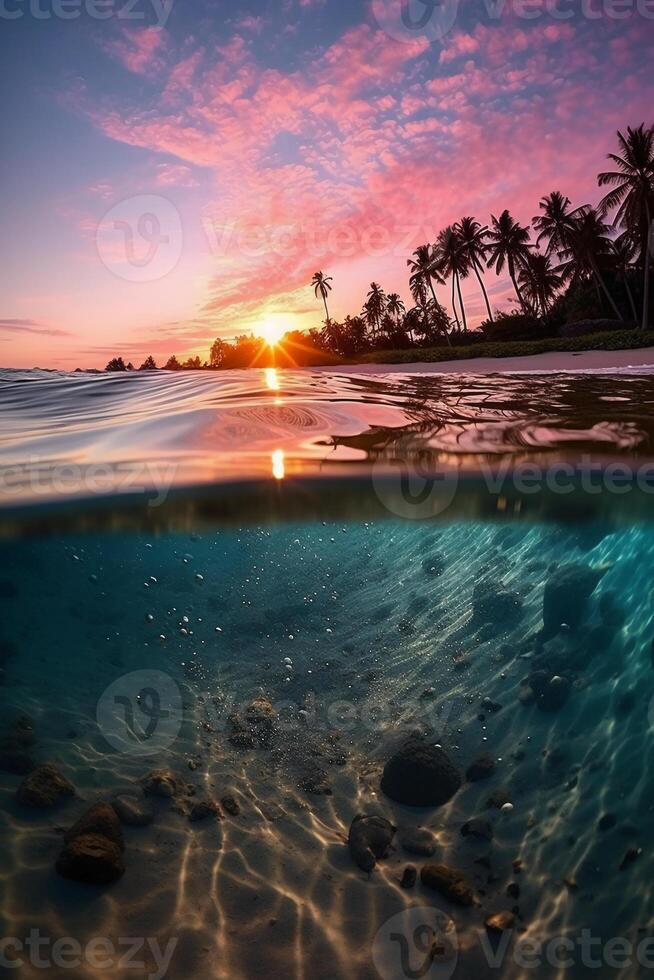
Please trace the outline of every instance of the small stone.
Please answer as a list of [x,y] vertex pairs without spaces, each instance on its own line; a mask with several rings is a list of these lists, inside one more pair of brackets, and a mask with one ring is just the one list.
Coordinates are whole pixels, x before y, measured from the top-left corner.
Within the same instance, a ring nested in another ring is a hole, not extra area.
[[502,933],[513,928],[515,920],[514,914],[508,911],[503,911],[489,915],[486,919],[484,923],[487,930],[493,933]]
[[125,868],[122,852],[119,846],[103,835],[91,833],[77,837],[66,844],[56,863],[56,868],[59,874],[66,878],[85,883],[97,885],[106,885],[115,881],[124,874]]
[[488,753],[484,753],[475,760],[468,768],[466,772],[466,777],[468,781],[473,782],[482,780],[488,778],[493,772],[495,768],[495,762],[492,756]]
[[88,809],[64,835],[64,841],[69,844],[76,838],[90,834],[103,836],[117,845],[120,849],[124,851],[124,842],[122,830],[118,816],[113,806],[105,802],[100,802]]
[[449,801],[460,788],[462,781],[461,775],[442,748],[430,744],[422,739],[413,737],[407,740],[386,764],[381,781],[381,789],[388,797],[396,802],[412,806],[439,806]]
[[215,817],[220,813],[217,805],[213,800],[205,799],[193,803],[188,815],[189,822],[198,822],[203,821],[211,817]]
[[464,873],[457,869],[442,865],[427,865],[421,869],[421,880],[423,885],[438,892],[445,898],[454,904],[467,907],[474,905],[475,901],[473,890]]
[[23,805],[38,808],[45,808],[53,806],[64,799],[75,795],[75,789],[71,782],[62,775],[56,767],[50,764],[44,764],[39,766],[25,778],[18,788],[16,795],[17,801]]
[[153,771],[142,778],[141,783],[145,795],[163,798],[172,798],[178,793],[181,787],[178,778],[169,769],[159,769]]
[[400,883],[401,887],[407,890],[412,888],[415,886],[417,879],[417,869],[413,866],[409,865],[404,870]]
[[381,817],[359,815],[353,819],[350,829],[348,839],[348,845],[352,858],[360,869],[370,873],[374,869],[377,860],[387,857],[391,848],[396,829],[389,821]]
[[461,834],[465,837],[471,836],[483,840],[491,841],[493,838],[493,828],[490,822],[481,818],[472,818],[465,822],[461,828]]
[[233,795],[224,795],[221,800],[221,804],[226,813],[232,816],[238,816],[240,813],[240,805]]

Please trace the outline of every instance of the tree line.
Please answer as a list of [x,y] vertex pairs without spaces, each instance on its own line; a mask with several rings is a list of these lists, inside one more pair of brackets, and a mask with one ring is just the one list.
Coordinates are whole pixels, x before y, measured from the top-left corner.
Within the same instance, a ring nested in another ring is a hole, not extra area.
[[[608,189],[595,208],[587,204],[576,205],[558,189],[540,198],[539,211],[528,226],[520,224],[506,209],[485,224],[469,215],[437,232],[434,242],[418,246],[407,262],[412,303],[408,309],[398,292],[386,293],[380,284],[372,281],[360,313],[338,322],[332,318],[328,307],[334,279],[319,270],[310,282],[316,298],[321,299],[325,317],[322,328],[287,333],[274,356],[262,339],[251,335],[239,337],[232,343],[216,339],[206,363],[195,357],[181,364],[174,355],[164,366],[167,370],[242,367],[284,360],[301,365],[317,362],[321,355],[352,356],[373,350],[470,343],[480,340],[513,340],[554,334],[567,324],[604,319],[645,330],[651,327],[652,255],[654,246],[654,127],[643,124],[617,133],[618,152],[607,154],[612,168],[597,175],[598,186]],[[484,277],[487,269],[499,276],[507,272],[515,295],[514,308],[509,313],[493,311]],[[474,278],[487,314],[478,330],[470,330],[461,283]],[[107,370],[129,370],[120,357],[109,363]],[[150,356],[139,370],[151,370],[157,367]],[[442,297],[441,290],[446,290],[449,312]]]

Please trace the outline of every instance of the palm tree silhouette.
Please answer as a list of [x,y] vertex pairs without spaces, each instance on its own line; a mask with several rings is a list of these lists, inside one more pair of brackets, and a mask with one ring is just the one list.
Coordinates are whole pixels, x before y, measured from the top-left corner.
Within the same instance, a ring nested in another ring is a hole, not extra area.
[[458,322],[455,300],[455,288],[458,295],[464,330],[467,334],[467,319],[461,291],[460,280],[467,277],[469,270],[468,258],[463,250],[462,243],[455,226],[449,225],[439,233],[436,246],[439,267],[443,275],[451,277],[452,285],[452,304],[455,318]]
[[481,273],[482,265],[487,249],[486,240],[488,232],[488,226],[483,226],[473,217],[468,216],[461,219],[454,227],[456,233],[461,244],[461,249],[467,260],[469,266],[475,273],[483,295],[489,319],[493,323],[493,316],[486,288]]
[[395,293],[388,294],[387,301],[386,310],[395,320],[399,324],[400,319],[406,312],[406,307],[399,294]]
[[491,216],[492,224],[488,234],[489,241],[487,267],[494,267],[496,274],[500,275],[506,265],[518,299],[525,312],[529,312],[529,306],[522,295],[516,278],[518,269],[527,263],[530,251],[533,247],[529,242],[529,230],[514,220],[506,208],[499,217]]
[[634,299],[629,280],[629,274],[633,267],[633,263],[637,253],[639,251],[637,242],[634,239],[629,230],[627,230],[617,237],[612,243],[614,256],[617,270],[623,283],[629,301],[634,323],[638,322],[638,316]]
[[538,233],[536,243],[538,247],[543,240],[547,239],[546,255],[554,253],[559,254],[567,246],[570,234],[574,229],[576,220],[579,216],[581,208],[572,209],[571,200],[559,191],[554,191],[540,199],[539,206],[543,213],[534,217],[531,222]]
[[552,300],[564,281],[552,264],[549,255],[540,253],[531,253],[518,274],[518,280],[526,299],[535,311],[540,311],[541,315],[546,316],[549,312]]
[[321,296],[324,303],[327,325],[330,321],[329,312],[327,302],[328,295],[332,288],[333,277],[326,277],[321,270],[314,274],[311,284],[314,288],[315,297]]
[[575,222],[574,229],[570,232],[567,245],[560,253],[563,260],[557,271],[565,281],[569,279],[573,282],[583,278],[594,277],[598,290],[603,292],[617,318],[622,321],[622,316],[607,286],[601,271],[601,266],[610,264],[613,249],[613,245],[609,236],[609,226],[604,223],[596,209],[584,207]]
[[386,305],[387,301],[385,292],[378,283],[372,281],[364,308],[364,314],[372,329],[375,335],[378,333],[383,315],[386,310]]
[[650,258],[650,238],[654,216],[654,126],[647,128],[642,124],[636,128],[627,127],[626,135],[618,131],[617,136],[621,153],[607,155],[617,166],[617,170],[599,173],[598,178],[599,186],[612,186],[612,190],[607,193],[599,204],[599,211],[602,217],[617,208],[612,225],[628,230],[639,241],[644,275],[642,319],[640,327],[644,330],[649,326]]
[[[426,310],[426,289],[430,289],[434,304],[439,305],[434,286],[434,282],[444,286],[445,281],[439,270],[437,257],[430,244],[426,244],[418,247],[414,252],[412,258],[406,261],[411,273],[409,282],[412,295],[416,304]],[[451,340],[446,330],[445,335],[448,346],[451,346]]]

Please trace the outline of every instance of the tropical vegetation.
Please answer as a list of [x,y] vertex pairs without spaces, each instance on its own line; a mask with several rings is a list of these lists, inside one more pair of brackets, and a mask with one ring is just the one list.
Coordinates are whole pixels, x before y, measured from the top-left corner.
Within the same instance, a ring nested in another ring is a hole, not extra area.
[[[501,342],[588,334],[599,321],[617,331],[633,326],[642,333],[652,327],[652,253],[654,249],[654,126],[640,125],[617,133],[618,152],[607,154],[613,168],[598,174],[598,186],[606,191],[597,205],[575,204],[560,189],[541,197],[538,214],[523,225],[506,209],[491,215],[487,225],[469,214],[435,232],[433,241],[418,245],[408,260],[410,305],[396,292],[387,293],[379,282],[371,282],[359,314],[336,321],[330,314],[328,300],[333,289],[333,277],[317,270],[310,283],[316,298],[322,301],[325,317],[321,328],[289,332],[281,341],[275,363],[299,363],[381,356],[383,351],[410,351],[415,348],[448,348],[447,357],[454,357],[453,343],[480,355],[481,342]],[[205,367],[218,368],[257,365],[270,359],[270,351],[260,337],[242,335],[231,344],[219,339],[212,345],[208,363],[197,358],[181,363],[173,355],[165,366],[169,370]],[[485,276],[489,270],[510,280],[514,296],[514,308],[508,311],[493,310]],[[486,313],[485,319],[472,330],[461,284],[472,277],[476,281]],[[106,370],[128,370],[121,358],[113,358]],[[148,357],[140,370],[151,370],[157,366]],[[450,310],[443,304],[448,294]]]

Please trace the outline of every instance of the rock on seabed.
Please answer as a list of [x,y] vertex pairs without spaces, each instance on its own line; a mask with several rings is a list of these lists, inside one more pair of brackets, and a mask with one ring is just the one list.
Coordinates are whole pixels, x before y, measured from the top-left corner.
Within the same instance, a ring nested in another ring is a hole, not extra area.
[[444,805],[454,796],[462,784],[462,775],[444,750],[419,738],[409,738],[386,763],[381,780],[381,790],[392,800],[405,805],[423,807]]

